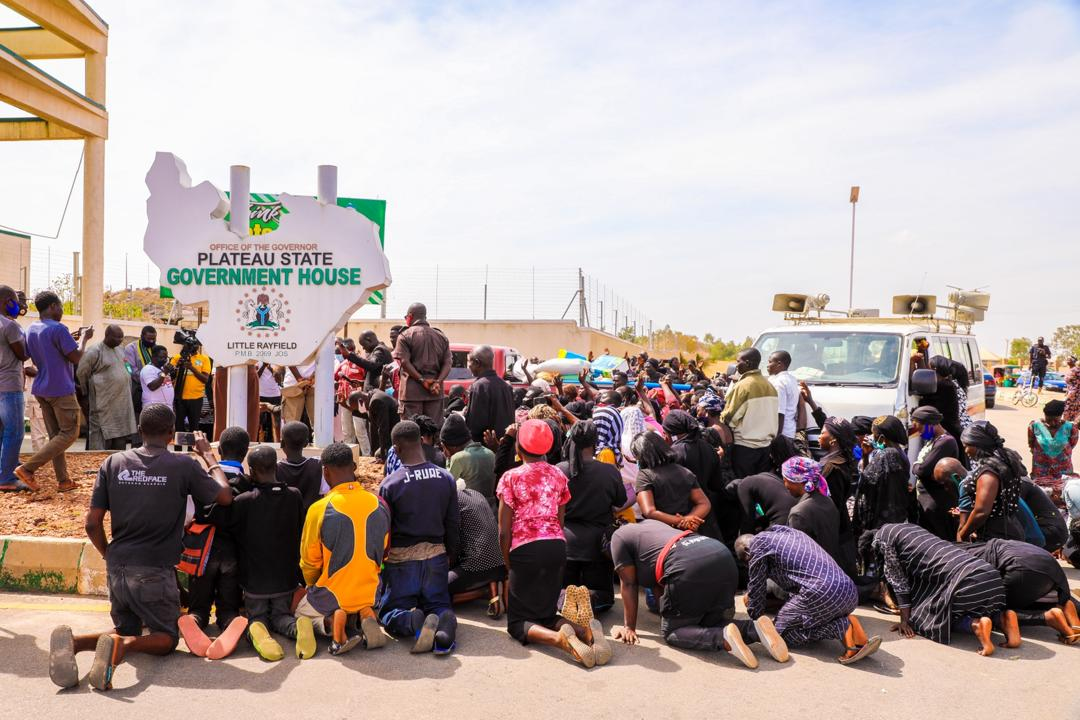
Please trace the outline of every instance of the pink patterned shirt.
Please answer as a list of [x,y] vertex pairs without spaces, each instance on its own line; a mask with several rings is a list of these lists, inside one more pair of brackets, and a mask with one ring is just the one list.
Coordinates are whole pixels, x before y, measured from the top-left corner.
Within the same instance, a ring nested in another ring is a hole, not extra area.
[[567,476],[556,467],[545,462],[535,462],[509,470],[501,476],[495,495],[514,511],[511,550],[529,542],[552,539],[565,540],[562,527],[558,518],[559,508],[570,501]]

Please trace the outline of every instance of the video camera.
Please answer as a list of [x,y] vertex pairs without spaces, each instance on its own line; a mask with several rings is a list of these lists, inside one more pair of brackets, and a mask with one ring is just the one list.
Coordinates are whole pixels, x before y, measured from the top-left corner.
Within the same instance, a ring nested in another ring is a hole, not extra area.
[[196,336],[195,331],[181,328],[174,333],[173,342],[180,346],[180,350],[179,355],[182,360],[187,360],[198,351],[201,345]]

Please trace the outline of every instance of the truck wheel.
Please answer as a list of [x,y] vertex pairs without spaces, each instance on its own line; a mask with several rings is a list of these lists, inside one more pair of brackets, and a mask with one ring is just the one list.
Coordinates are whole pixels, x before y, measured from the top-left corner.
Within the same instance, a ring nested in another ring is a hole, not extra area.
[[995,404],[995,398],[991,398],[986,400],[985,404],[987,409],[991,409],[993,408]]

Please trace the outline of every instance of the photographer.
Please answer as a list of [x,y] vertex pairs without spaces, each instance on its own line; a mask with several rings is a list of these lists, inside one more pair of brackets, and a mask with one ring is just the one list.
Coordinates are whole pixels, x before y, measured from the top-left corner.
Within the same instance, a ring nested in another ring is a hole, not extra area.
[[212,360],[201,352],[202,348],[192,332],[178,331],[173,341],[181,345],[181,352],[171,358],[171,363],[177,370],[174,382],[178,397],[175,402],[177,418],[177,431],[195,432],[199,430],[207,384],[210,380],[212,369]]
[[142,401],[143,407],[153,403],[160,403],[172,408],[174,403],[174,393],[173,378],[176,373],[175,367],[168,363],[168,351],[164,346],[156,345],[151,351],[150,364],[146,365],[140,372],[140,381],[142,388]]

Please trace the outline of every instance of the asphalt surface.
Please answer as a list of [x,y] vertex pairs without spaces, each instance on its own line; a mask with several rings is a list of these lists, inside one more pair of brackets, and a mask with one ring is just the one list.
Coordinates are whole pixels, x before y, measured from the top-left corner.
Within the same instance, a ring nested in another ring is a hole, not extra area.
[[[666,646],[658,636],[658,617],[644,612],[639,623],[640,646],[616,646],[612,664],[587,671],[551,649],[520,646],[506,634],[504,622],[486,619],[481,602],[460,609],[459,650],[450,657],[410,656],[407,645],[394,642],[372,653],[359,650],[338,659],[327,654],[322,640],[317,657],[302,663],[291,656],[278,663],[264,663],[244,644],[234,656],[218,663],[195,658],[182,647],[168,658],[134,656],[117,670],[112,693],[90,691],[85,681],[76,689],[59,690],[47,679],[48,634],[56,624],[69,624],[78,632],[105,631],[111,628],[105,599],[0,594],[0,669],[7,691],[0,705],[0,718],[64,717],[154,718],[303,718],[514,717],[549,718],[729,717],[930,718],[962,713],[964,717],[1080,718],[1080,697],[1071,691],[1070,678],[1080,675],[1080,647],[1065,647],[1047,628],[1024,628],[1024,644],[1016,650],[999,649],[990,659],[977,656],[974,637],[957,637],[949,647],[918,638],[906,641],[890,631],[894,619],[865,607],[857,611],[867,631],[885,638],[879,654],[850,668],[837,664],[838,644],[827,642],[793,650],[790,663],[777,665],[756,645],[760,668],[749,671],[725,653],[686,652]],[[1002,404],[988,413],[1018,450],[1024,449],[1023,429],[1035,412]],[[1073,588],[1080,587],[1080,571],[1066,568]],[[83,678],[91,665],[91,654],[79,655]],[[622,617],[612,612],[603,618],[608,629]]]

